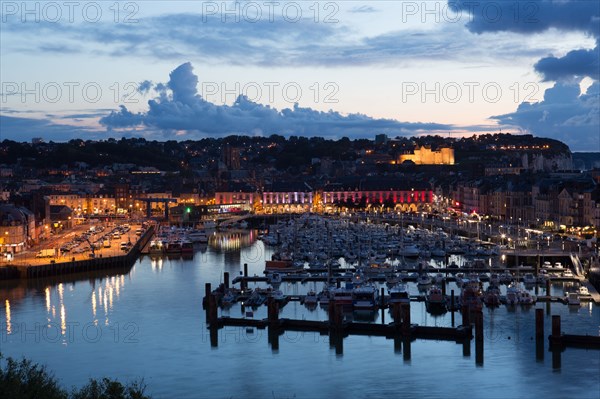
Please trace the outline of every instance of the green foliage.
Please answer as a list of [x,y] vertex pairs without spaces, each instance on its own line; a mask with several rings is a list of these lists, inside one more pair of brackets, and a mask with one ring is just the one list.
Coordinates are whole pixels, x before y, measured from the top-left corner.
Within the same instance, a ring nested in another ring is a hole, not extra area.
[[79,390],[74,390],[70,397],[70,398],[75,399],[149,399],[149,397],[144,394],[145,388],[145,384],[142,382],[133,382],[126,386],[117,381],[111,380],[107,378],[104,378],[99,381],[93,379],[85,386]]
[[6,365],[0,365],[0,398],[25,399],[64,399],[68,398],[67,393],[59,386],[55,377],[42,366],[35,364],[30,361],[25,359],[17,361],[9,357],[4,362],[0,356],[0,361]]
[[146,387],[143,381],[135,381],[125,385],[117,381],[106,378],[99,380],[91,379],[82,389],[74,389],[69,393],[59,386],[57,379],[44,367],[25,359],[18,361],[11,358],[3,359],[0,354],[0,398],[23,399],[150,399],[144,392]]

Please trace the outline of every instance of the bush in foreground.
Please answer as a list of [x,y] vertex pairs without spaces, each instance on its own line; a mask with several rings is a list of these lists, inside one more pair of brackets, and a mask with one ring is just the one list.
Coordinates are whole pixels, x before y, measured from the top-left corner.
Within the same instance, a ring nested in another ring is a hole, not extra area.
[[90,379],[88,384],[79,389],[73,388],[72,392],[68,392],[60,386],[55,376],[44,367],[25,359],[18,361],[9,357],[4,360],[0,354],[0,398],[23,399],[150,399],[144,392],[146,387],[143,381],[137,381],[124,385],[118,381],[105,378],[100,380]]

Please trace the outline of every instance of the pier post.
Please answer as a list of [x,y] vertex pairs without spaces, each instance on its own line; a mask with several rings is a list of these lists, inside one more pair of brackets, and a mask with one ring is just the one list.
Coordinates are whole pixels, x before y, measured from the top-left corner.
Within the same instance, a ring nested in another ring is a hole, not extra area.
[[478,310],[475,314],[475,333],[476,365],[483,365],[483,361],[484,357],[483,352],[484,345],[483,328],[483,314],[482,310]]
[[404,346],[403,359],[406,363],[407,362],[411,360],[411,341],[410,337],[406,336],[403,339],[403,348]]
[[471,353],[471,349],[470,344],[471,340],[466,338],[463,341],[463,356],[466,357],[470,357]]
[[209,300],[209,296],[211,292],[211,283],[205,283],[205,296],[203,302],[203,306],[206,311],[207,315],[207,322],[208,320],[208,310]]
[[385,324],[385,290],[382,286],[381,290],[380,301],[381,312],[382,320],[382,324]]
[[341,332],[343,329],[343,317],[344,319],[343,310],[343,305],[341,304],[335,304],[335,313],[334,326],[336,330],[336,331]]
[[536,316],[536,360],[543,360],[544,356],[544,310],[538,307],[535,312]]
[[536,341],[542,341],[543,344],[544,334],[544,313],[543,309],[539,308],[536,308],[535,312],[536,322]]
[[444,280],[441,285],[442,296],[445,298],[446,296],[446,284]]
[[248,277],[248,267],[247,263],[244,263],[243,268],[243,275],[240,286],[242,290],[246,290],[247,288],[247,282],[246,278]]
[[549,277],[546,281],[546,296],[550,297],[551,296],[550,289],[551,284],[550,279]]
[[399,303],[393,303],[391,307],[391,310],[392,318],[396,327],[398,327],[401,325],[402,315],[401,304]]
[[402,306],[402,331],[404,335],[410,335],[411,325],[410,303],[406,304],[404,303],[400,306]]
[[455,305],[454,290],[451,290],[451,322],[453,328],[455,325]]
[[224,272],[224,287],[225,289],[229,289],[229,272]]
[[212,293],[209,294],[208,307],[208,322],[211,327],[216,327],[217,325],[218,313],[217,308],[217,304],[216,295]]
[[270,296],[267,300],[268,315],[269,327],[272,328],[276,328],[278,327],[279,319],[279,303],[276,301],[271,297]]
[[468,306],[463,306],[461,305],[462,325],[465,326],[469,326],[470,324],[470,307]]
[[560,315],[553,315],[552,318],[552,336],[551,336],[553,343],[557,343],[560,340],[561,336],[561,319]]

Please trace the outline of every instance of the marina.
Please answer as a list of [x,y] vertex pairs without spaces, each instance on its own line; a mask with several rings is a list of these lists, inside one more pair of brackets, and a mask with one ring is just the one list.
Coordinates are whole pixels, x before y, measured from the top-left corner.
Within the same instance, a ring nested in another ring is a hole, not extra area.
[[[419,291],[415,278],[400,279],[400,269],[394,282],[372,275],[368,280],[377,287],[378,299],[385,298],[374,309],[354,310],[351,305],[338,309],[335,327],[330,324],[330,307],[337,308],[324,292],[328,275],[305,277],[281,272],[264,274],[266,262],[279,251],[255,238],[260,235],[252,231],[213,231],[206,246],[196,242],[192,256],[147,253],[127,269],[99,271],[94,276],[82,274],[4,281],[0,286],[4,307],[1,311],[4,341],[3,354],[16,355],[27,345],[29,351],[51,367],[59,360],[85,356],[104,375],[143,375],[152,382],[160,377],[162,384],[153,384],[152,392],[160,397],[176,395],[189,396],[193,392],[177,383],[180,378],[194,378],[198,372],[212,375],[209,387],[219,396],[242,388],[249,380],[239,378],[245,372],[225,367],[225,359],[233,355],[249,359],[271,359],[276,367],[295,367],[298,378],[319,380],[315,373],[327,373],[345,384],[337,393],[362,396],[366,393],[353,383],[354,375],[363,371],[365,361],[383,364],[387,370],[380,373],[384,378],[392,378],[391,370],[401,368],[403,374],[412,379],[411,392],[448,393],[423,382],[433,372],[440,378],[452,378],[466,381],[467,377],[436,366],[441,361],[454,362],[487,376],[474,393],[481,394],[495,384],[496,374],[517,360],[536,371],[541,382],[558,364],[547,337],[552,328],[552,316],[561,315],[564,333],[560,344],[568,348],[560,354],[560,376],[552,385],[553,394],[567,392],[561,382],[567,379],[581,387],[598,384],[593,356],[590,369],[574,373],[574,366],[585,349],[571,348],[571,336],[597,336],[600,315],[596,305],[585,301],[575,308],[563,303],[564,293],[579,283],[572,279],[557,279],[538,284],[538,303],[531,306],[482,307],[482,334],[478,342],[475,313],[465,328],[458,302],[461,290],[455,276],[463,270],[449,269],[440,288],[445,290],[448,312],[434,315],[428,311],[425,298],[428,291]],[[224,306],[215,306],[216,320],[201,308],[207,293],[227,284],[231,288],[265,292],[279,290],[278,301],[258,294],[255,306],[244,304],[233,295],[225,299]],[[307,386],[285,385],[277,378],[265,377],[251,382],[254,392],[293,392],[299,396],[318,396],[320,391]],[[544,349],[540,358],[536,350],[536,316],[538,309],[543,311]],[[57,376],[67,383],[87,378],[81,369],[67,368]],[[352,281],[358,265],[346,265],[341,258],[339,273],[351,273],[338,279],[341,286]],[[410,329],[406,329],[392,309],[410,306]],[[57,340],[44,339],[48,334],[31,326],[43,320],[59,335]],[[192,356],[176,341],[163,338],[165,331],[193,343]],[[191,369],[173,373],[162,370],[187,358]],[[130,364],[132,354],[150,353],[150,360],[143,366]],[[341,367],[337,372],[324,365],[331,361]],[[263,364],[258,366],[262,374],[274,369]],[[30,345],[36,330],[41,338],[37,344]],[[548,283],[552,301],[544,302]],[[181,296],[160,294],[173,291],[187,293]],[[512,393],[516,398],[521,387],[517,382]],[[457,264],[466,262],[467,258],[452,258]],[[102,331],[98,340],[90,333]],[[438,273],[435,269],[431,274],[433,281]],[[480,354],[477,342],[485,348]],[[338,282],[332,274],[333,287]]]

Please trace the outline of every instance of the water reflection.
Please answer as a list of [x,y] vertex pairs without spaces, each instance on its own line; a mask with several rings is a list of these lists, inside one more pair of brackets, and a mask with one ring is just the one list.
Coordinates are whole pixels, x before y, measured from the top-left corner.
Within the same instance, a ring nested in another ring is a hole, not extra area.
[[6,299],[5,302],[6,323],[7,334],[11,334],[12,332],[11,316],[10,303],[8,299]]
[[228,252],[234,251],[239,253],[239,250],[251,246],[256,240],[256,231],[252,230],[230,230],[232,231],[216,232],[209,237],[209,246],[217,251]]

